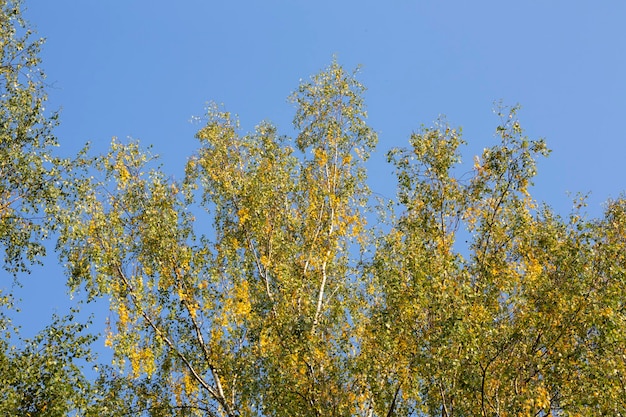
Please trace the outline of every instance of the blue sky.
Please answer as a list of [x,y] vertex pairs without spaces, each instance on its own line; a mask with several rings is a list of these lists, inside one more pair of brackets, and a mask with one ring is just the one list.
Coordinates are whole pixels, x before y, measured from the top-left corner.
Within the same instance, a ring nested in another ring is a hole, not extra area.
[[[360,80],[367,86],[366,101],[372,127],[379,132],[379,147],[369,166],[373,191],[393,197],[395,184],[390,166],[384,163],[385,152],[394,146],[405,146],[411,132],[445,114],[452,126],[462,126],[466,142],[465,161],[495,141],[493,133],[498,120],[492,113],[495,101],[522,105],[520,120],[531,138],[544,137],[554,153],[540,164],[534,195],[565,215],[572,204],[567,192],[591,192],[588,211],[593,217],[601,214],[602,202],[626,189],[626,131],[622,125],[626,114],[626,2],[620,1],[436,1],[300,1],[211,1],[27,0],[25,15],[40,35],[48,39],[41,54],[48,77],[49,109],[61,109],[61,124],[57,131],[63,154],[72,155],[88,140],[99,150],[105,151],[112,137],[139,139],[163,157],[165,169],[173,178],[181,178],[185,161],[197,146],[193,135],[201,126],[189,122],[193,116],[202,116],[207,101],[223,103],[226,109],[239,115],[245,131],[264,119],[276,123],[282,133],[290,133],[294,108],[286,99],[301,81],[328,65],[334,56],[349,70],[361,64]],[[18,293],[24,299],[25,327],[46,323],[55,308],[61,313],[65,295],[62,273],[49,266],[37,269]]]

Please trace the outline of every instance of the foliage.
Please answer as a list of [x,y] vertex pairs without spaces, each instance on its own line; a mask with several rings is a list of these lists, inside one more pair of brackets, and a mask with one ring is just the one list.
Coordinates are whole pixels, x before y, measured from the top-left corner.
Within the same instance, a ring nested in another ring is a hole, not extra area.
[[[364,166],[378,139],[367,123],[362,84],[336,62],[301,85],[291,98],[295,106],[295,139],[279,135],[276,127],[266,121],[249,134],[241,133],[237,119],[217,106],[209,106],[204,125],[197,134],[200,149],[188,159],[184,181],[178,182],[165,175],[148,149],[114,139],[107,154],[88,158],[83,152],[71,163],[53,156],[55,115],[45,116],[43,78],[37,55],[41,41],[33,41],[17,1],[0,0],[1,51],[0,62],[0,243],[5,252],[5,268],[16,276],[43,253],[43,239],[52,231],[58,233],[57,249],[67,270],[70,289],[90,301],[101,297],[111,301],[104,344],[114,350],[114,361],[90,381],[81,371],[92,359],[85,325],[58,318],[34,339],[19,342],[7,316],[0,317],[0,411],[7,415],[164,416],[549,416],[625,415],[626,337],[624,312],[626,263],[626,197],[608,202],[603,217],[592,221],[584,216],[584,198],[565,219],[530,196],[538,157],[549,155],[544,141],[527,139],[517,117],[518,108],[498,107],[497,143],[483,151],[466,174],[461,159],[462,133],[442,119],[412,135],[407,149],[393,149],[387,154],[398,181],[398,198],[380,204],[381,227],[370,225],[373,208]],[[5,295],[0,304],[9,308],[13,300]]]
[[[485,150],[475,161],[473,176],[465,180],[452,176],[454,162],[458,161],[459,133],[444,124],[434,129],[425,129],[411,138],[412,149],[391,151],[390,158],[397,170],[400,185],[399,200],[404,213],[390,233],[382,239],[369,274],[377,281],[378,298],[373,316],[376,320],[372,329],[373,374],[386,402],[380,412],[396,407],[403,414],[454,416],[459,415],[623,415],[625,411],[623,332],[615,330],[624,324],[623,300],[624,294],[623,241],[606,227],[613,227],[623,236],[625,224],[610,219],[624,210],[624,199],[609,203],[604,221],[585,221],[582,215],[583,200],[566,220],[532,201],[528,189],[535,172],[534,156],[548,154],[543,141],[529,141],[523,134],[514,109],[500,115],[503,121],[496,131],[501,143]],[[454,245],[461,224],[471,233],[467,246]]]
[[[53,416],[81,415],[94,404],[91,384],[82,372],[82,362],[91,360],[90,346],[95,337],[83,333],[87,325],[73,322],[75,318],[71,315],[63,318],[55,317],[50,325],[31,340],[24,340],[19,347],[14,345],[9,346],[8,340],[0,339],[0,415],[37,416],[44,417]],[[15,329],[10,331],[15,335]]]
[[618,415],[625,414],[624,371],[624,199],[609,202],[603,220],[585,220],[582,199],[567,219],[534,202],[529,192],[536,170],[535,159],[549,153],[543,140],[529,140],[523,133],[515,108],[499,108],[498,143],[476,157],[471,172],[461,175],[461,132],[443,120],[412,135],[409,148],[388,152],[398,178],[397,216],[381,207],[388,224],[380,230],[366,225],[370,200],[363,166],[377,139],[367,124],[360,83],[335,62],[301,86],[292,97],[296,107],[296,139],[279,136],[274,126],[263,122],[253,133],[240,134],[237,120],[215,106],[209,107],[205,126],[196,134],[201,148],[188,161],[185,180],[180,183],[168,179],[136,143],[122,144],[114,140],[109,153],[97,159],[96,173],[77,186],[60,246],[75,290],[84,287],[89,297],[111,297],[112,314],[106,343],[114,349],[116,367],[100,379],[110,398],[107,403],[148,415],[275,416],[430,415],[435,416]]
[[42,241],[54,223],[48,213],[52,211],[63,188],[61,173],[64,169],[64,163],[51,155],[51,148],[57,145],[51,129],[56,125],[56,113],[46,117],[45,110],[46,95],[43,86],[44,76],[38,55],[43,39],[32,39],[33,34],[21,14],[21,5],[19,1],[1,0],[0,5],[0,244],[4,250],[5,268],[14,273],[27,271],[27,264],[36,260],[46,251]]
[[[360,94],[363,88],[336,63],[300,89],[293,99],[299,106],[295,122],[302,132],[296,140],[299,158],[287,139],[279,137],[271,124],[261,124],[253,134],[239,136],[236,121],[228,114],[210,107],[206,126],[197,134],[202,147],[189,162],[184,184],[168,182],[159,171],[147,168],[149,157],[140,152],[136,144],[123,145],[113,141],[111,152],[99,160],[93,182],[77,190],[77,204],[66,213],[71,219],[62,243],[74,284],[85,283],[90,296],[110,295],[115,316],[107,341],[115,350],[117,363],[134,378],[158,379],[159,395],[152,395],[151,409],[229,415],[263,413],[286,415],[350,414],[355,403],[354,388],[359,381],[347,372],[357,351],[353,315],[358,307],[358,274],[350,254],[363,237],[364,218],[361,212],[367,196],[362,165],[376,141],[375,134],[367,127]],[[188,207],[197,201],[212,217],[215,233],[198,236],[193,232],[194,219]]]
[[[4,269],[14,277],[14,284],[20,285],[19,273],[27,272],[31,263],[38,262],[45,253],[44,240],[60,221],[56,214],[64,196],[64,191],[73,178],[68,172],[68,162],[53,156],[52,149],[57,143],[52,131],[56,123],[56,114],[45,115],[44,75],[40,67],[39,51],[43,39],[33,39],[33,34],[21,13],[21,1],[0,0],[0,248],[2,248]],[[83,366],[92,359],[89,350],[94,338],[84,333],[86,325],[74,321],[73,313],[65,318],[54,317],[52,323],[30,340],[20,340],[18,330],[12,324],[10,312],[15,308],[12,295],[6,292],[4,284],[0,291],[0,414],[14,416],[50,416],[81,415],[87,410],[95,407],[91,385],[82,372]]]

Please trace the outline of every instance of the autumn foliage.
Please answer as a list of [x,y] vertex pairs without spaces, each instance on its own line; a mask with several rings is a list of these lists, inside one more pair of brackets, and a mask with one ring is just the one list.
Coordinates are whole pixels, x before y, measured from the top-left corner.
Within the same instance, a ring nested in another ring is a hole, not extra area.
[[[114,351],[113,365],[100,367],[98,379],[80,386],[82,398],[71,403],[77,415],[216,416],[577,416],[626,414],[626,200],[609,201],[601,219],[586,219],[582,199],[565,218],[533,199],[531,192],[537,159],[550,153],[542,140],[527,139],[518,119],[518,108],[499,107],[495,142],[474,158],[472,168],[462,164],[462,132],[442,119],[410,136],[408,147],[387,152],[398,182],[396,199],[373,199],[367,184],[365,163],[376,146],[377,134],[368,126],[361,83],[334,60],[330,66],[300,85],[294,94],[296,137],[283,136],[267,121],[248,134],[241,132],[236,117],[211,104],[197,136],[199,150],[189,157],[183,181],[173,181],[154,163],[155,157],[135,143],[112,142],[108,154],[91,156],[87,150],[71,162],[48,158],[49,123],[36,118],[40,140],[23,140],[17,102],[2,102],[2,122],[15,133],[2,136],[1,151],[23,159],[33,146],[50,167],[46,176],[63,179],[62,193],[50,187],[34,194],[9,176],[2,178],[0,193],[0,239],[12,270],[26,267],[21,255],[35,256],[34,236],[49,228],[57,233],[57,246],[72,291],[88,300],[109,299],[111,311],[103,344]],[[47,221],[20,232],[16,227],[37,204],[28,199],[16,206],[17,195],[43,199]],[[21,103],[37,114],[37,89]],[[44,166],[31,163],[33,179]],[[10,168],[3,158],[2,173]]]
[[253,133],[240,134],[236,118],[214,106],[209,107],[204,127],[196,134],[201,147],[188,161],[185,180],[177,184],[149,166],[150,157],[135,144],[113,142],[110,154],[96,158],[94,179],[82,181],[69,208],[61,245],[74,288],[85,287],[90,297],[110,297],[113,316],[106,342],[115,351],[115,365],[124,372],[103,379],[112,399],[124,398],[120,405],[156,415],[386,416],[391,415],[487,416],[620,414],[624,412],[624,242],[624,200],[609,202],[604,219],[585,220],[580,207],[565,219],[533,200],[529,190],[535,175],[535,158],[549,154],[543,141],[526,138],[517,117],[517,108],[499,108],[498,142],[476,157],[471,172],[460,175],[462,133],[442,120],[413,134],[406,149],[393,149],[388,154],[398,180],[397,200],[376,204],[367,188],[364,164],[376,143],[376,134],[367,125],[360,84],[336,62],[301,86],[292,97],[296,106],[295,139],[279,136],[276,127],[264,122]]

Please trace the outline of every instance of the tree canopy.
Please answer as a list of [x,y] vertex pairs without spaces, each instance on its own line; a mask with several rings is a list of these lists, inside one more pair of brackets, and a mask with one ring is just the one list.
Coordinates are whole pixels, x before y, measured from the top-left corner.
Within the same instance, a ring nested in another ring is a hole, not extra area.
[[387,151],[398,185],[395,199],[374,199],[367,185],[366,162],[377,145],[377,133],[369,126],[358,73],[347,71],[337,61],[301,84],[293,94],[295,137],[284,136],[269,122],[260,123],[253,132],[241,132],[237,118],[218,106],[210,105],[197,137],[199,149],[188,158],[184,180],[176,181],[163,172],[155,156],[137,142],[112,141],[108,154],[81,154],[72,162],[53,157],[55,115],[45,117],[43,88],[37,55],[40,41],[28,43],[30,33],[20,17],[19,2],[3,0],[0,120],[0,238],[8,270],[19,276],[43,249],[42,238],[53,231],[59,257],[67,272],[69,290],[88,301],[103,298],[111,303],[104,344],[114,352],[113,364],[101,364],[96,379],[86,378],[76,360],[93,360],[90,347],[94,337],[84,333],[88,325],[59,318],[20,350],[13,347],[9,321],[0,345],[0,409],[14,415],[187,416],[577,416],[626,414],[626,198],[607,202],[603,217],[589,220],[584,214],[584,199],[577,200],[575,209],[564,217],[531,197],[537,158],[550,154],[544,141],[526,137],[518,117],[519,107],[497,107],[496,142],[475,157],[471,169],[461,163],[463,134],[443,118],[412,133],[406,148]]

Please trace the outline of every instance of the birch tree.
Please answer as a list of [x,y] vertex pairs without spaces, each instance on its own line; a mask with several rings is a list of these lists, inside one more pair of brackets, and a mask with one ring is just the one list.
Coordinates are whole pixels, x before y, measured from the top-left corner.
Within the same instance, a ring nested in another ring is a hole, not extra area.
[[56,113],[47,114],[45,110],[46,94],[44,88],[44,74],[40,66],[39,50],[43,40],[36,39],[21,13],[21,2],[4,0],[0,2],[0,245],[4,253],[4,268],[12,273],[25,272],[31,262],[36,261],[45,251],[42,242],[54,222],[49,213],[54,210],[58,196],[62,187],[60,174],[63,169],[63,163],[51,153],[52,149],[57,144],[52,130],[56,123]]
[[302,84],[293,95],[295,138],[280,135],[272,123],[260,123],[252,133],[242,133],[236,117],[212,105],[197,135],[199,150],[188,159],[184,181],[176,182],[161,171],[156,157],[135,142],[112,141],[110,153],[95,158],[73,185],[73,199],[62,214],[64,224],[59,245],[71,288],[90,299],[107,297],[111,307],[105,344],[114,350],[114,363],[99,378],[99,415],[202,416],[433,416],[620,415],[625,413],[624,370],[625,199],[610,201],[602,219],[586,219],[582,199],[570,215],[563,218],[531,197],[537,158],[550,154],[543,140],[528,139],[521,126],[517,107],[497,109],[496,144],[486,147],[470,167],[461,163],[463,134],[444,119],[411,135],[408,148],[391,150],[388,155],[397,177],[398,197],[380,206],[382,228],[371,224],[373,206],[365,175],[365,163],[376,144],[376,134],[367,124],[361,83],[335,62]]

